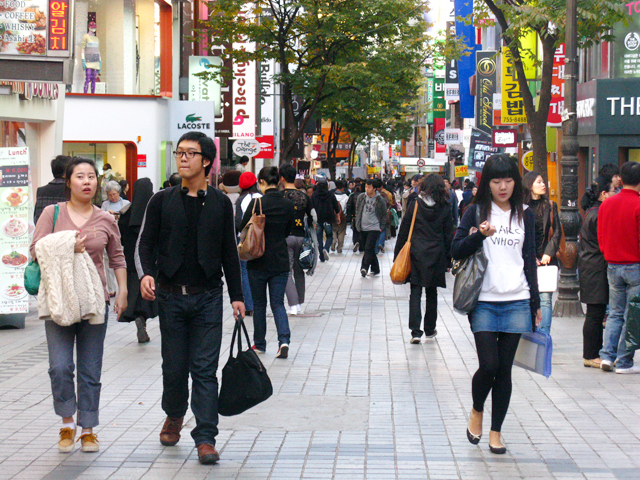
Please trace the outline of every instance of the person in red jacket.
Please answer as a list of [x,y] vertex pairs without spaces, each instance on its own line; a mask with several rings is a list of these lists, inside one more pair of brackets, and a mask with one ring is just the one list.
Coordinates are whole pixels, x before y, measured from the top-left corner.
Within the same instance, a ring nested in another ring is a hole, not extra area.
[[607,275],[609,286],[609,315],[606,323],[603,348],[600,352],[602,371],[612,371],[615,363],[616,373],[622,374],[640,373],[640,365],[634,366],[634,350],[627,350],[625,342],[626,326],[626,311],[629,301],[640,292],[640,162],[626,162],[621,168],[621,176],[623,187],[620,193],[605,200],[599,210],[597,234],[599,246],[608,264]]

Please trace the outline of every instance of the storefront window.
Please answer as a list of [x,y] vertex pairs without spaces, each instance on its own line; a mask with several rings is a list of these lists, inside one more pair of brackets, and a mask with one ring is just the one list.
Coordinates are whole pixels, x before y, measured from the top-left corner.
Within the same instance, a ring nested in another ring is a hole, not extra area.
[[73,84],[70,93],[133,95],[167,95],[170,91],[171,63],[169,50],[169,62],[160,62],[166,48],[171,45],[171,6],[164,0],[77,0],[75,4],[75,63]]
[[13,147],[21,147],[26,146],[26,139],[25,124],[24,122],[4,121],[0,121],[0,148]]

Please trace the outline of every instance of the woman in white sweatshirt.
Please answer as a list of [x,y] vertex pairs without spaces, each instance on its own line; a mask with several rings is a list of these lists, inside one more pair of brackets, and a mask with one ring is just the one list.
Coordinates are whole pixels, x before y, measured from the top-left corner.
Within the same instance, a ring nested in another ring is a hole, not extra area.
[[533,213],[523,205],[522,181],[518,168],[517,160],[505,154],[490,156],[483,169],[481,180],[474,201],[466,210],[455,235],[452,246],[452,259],[463,259],[475,253],[479,248],[483,248],[488,262],[477,306],[469,315],[479,360],[479,368],[474,375],[472,385],[473,406],[466,435],[472,444],[477,444],[482,436],[483,407],[488,394],[492,391],[492,414],[489,446],[492,453],[501,454],[507,452],[501,441],[501,427],[507,412],[511,395],[511,370],[521,334],[533,331],[542,319],[536,269],[535,221]]

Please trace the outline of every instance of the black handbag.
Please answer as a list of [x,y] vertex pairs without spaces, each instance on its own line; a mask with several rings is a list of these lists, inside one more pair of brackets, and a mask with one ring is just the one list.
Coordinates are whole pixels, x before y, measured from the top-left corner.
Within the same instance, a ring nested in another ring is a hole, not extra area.
[[[462,260],[455,262],[452,268],[452,273],[455,277],[453,293],[453,307],[456,312],[462,314],[469,314],[476,308],[488,262],[482,246],[474,254]],[[479,207],[476,205],[476,222],[479,227]]]
[[[218,401],[218,411],[220,415],[227,416],[237,415],[262,402],[269,398],[273,392],[273,388],[265,367],[260,360],[256,352],[249,347],[246,351],[242,351],[242,345],[240,328],[244,331],[248,346],[251,345],[247,330],[242,318],[240,317],[235,323],[230,347],[229,358],[222,371],[222,378]],[[233,350],[237,335],[237,356],[233,357]]]

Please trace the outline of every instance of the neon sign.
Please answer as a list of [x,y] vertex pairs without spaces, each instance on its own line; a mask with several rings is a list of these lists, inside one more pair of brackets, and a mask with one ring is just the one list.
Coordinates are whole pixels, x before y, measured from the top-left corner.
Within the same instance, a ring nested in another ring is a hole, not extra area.
[[48,26],[49,43],[48,48],[51,51],[68,51],[69,49],[68,41],[70,24],[69,23],[69,0],[57,0],[49,2],[49,10],[50,20]]

